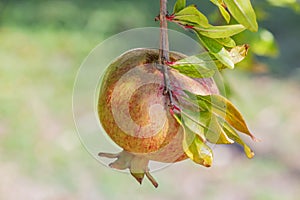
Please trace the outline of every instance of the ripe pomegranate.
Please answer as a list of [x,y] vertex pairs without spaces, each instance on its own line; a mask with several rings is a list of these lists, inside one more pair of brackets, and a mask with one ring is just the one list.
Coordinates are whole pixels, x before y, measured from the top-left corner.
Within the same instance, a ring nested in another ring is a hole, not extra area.
[[[180,161],[187,158],[182,147],[183,134],[183,130],[170,111],[170,100],[167,95],[164,95],[164,80],[160,65],[158,65],[159,51],[152,49],[144,49],[140,48],[129,51],[117,58],[107,69],[103,77],[99,94],[98,111],[100,121],[104,129],[111,139],[124,150],[120,153],[116,154],[104,153],[98,153],[101,156],[118,159],[109,165],[114,168],[121,169],[129,168],[132,175],[141,183],[145,174],[149,178],[153,185],[157,187],[157,183],[149,173],[148,164],[149,160],[170,163]],[[174,104],[179,107],[184,104],[189,107],[189,103],[180,97],[184,94],[183,90],[187,90],[195,94],[205,95],[219,92],[212,78],[202,79],[197,79],[188,77],[171,68],[168,68],[169,79],[173,97]],[[183,58],[187,56],[174,52],[170,52],[170,61],[175,61]]]

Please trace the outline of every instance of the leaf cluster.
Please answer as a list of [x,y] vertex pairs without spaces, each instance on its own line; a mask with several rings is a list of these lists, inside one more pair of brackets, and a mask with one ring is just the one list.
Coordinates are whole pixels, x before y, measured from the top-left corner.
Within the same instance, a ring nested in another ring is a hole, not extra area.
[[188,91],[185,91],[186,96],[182,97],[195,107],[196,109],[182,107],[179,113],[174,113],[175,118],[182,127],[184,133],[183,148],[187,156],[195,162],[207,167],[211,166],[213,158],[213,154],[211,149],[208,144],[230,144],[237,143],[242,146],[247,157],[251,158],[255,155],[250,148],[242,139],[239,135],[238,131],[250,137],[255,141],[258,141],[248,128],[246,123],[242,115],[239,111],[229,100],[222,96],[217,94],[205,95],[196,95]]
[[[217,70],[221,70],[226,68],[233,69],[236,63],[241,62],[246,56],[249,48],[248,44],[238,45],[231,37],[247,29],[253,32],[257,32],[258,28],[255,12],[252,7],[250,0],[209,0],[217,6],[221,14],[227,23],[226,25],[216,26],[212,25],[204,14],[199,11],[195,5],[186,5],[186,0],[177,0],[172,15],[167,16],[169,21],[173,22],[185,28],[193,30],[198,37],[203,46],[207,49],[207,52],[185,58],[169,64],[170,67],[192,78],[206,78],[213,77]],[[247,157],[251,158],[255,155],[250,148],[242,139],[238,133],[239,132],[249,136],[254,140],[257,140],[249,130],[243,117],[239,111],[229,100],[222,96],[217,94],[203,95],[194,94],[188,91],[184,91],[183,99],[193,106],[191,107],[182,107],[172,114],[182,127],[184,134],[183,147],[186,155],[195,162],[207,167],[211,166],[213,158],[213,153],[209,144],[230,144],[237,143],[242,146]],[[229,24],[233,17],[239,24]]]
[[[235,42],[231,37],[247,29],[255,33],[258,29],[258,26],[255,13],[252,7],[250,0],[209,0],[219,8],[221,14],[228,24],[219,26],[215,26],[210,24],[206,16],[200,11],[199,11],[195,5],[186,5],[186,0],[177,0],[174,7],[172,15],[168,16],[169,20],[185,28],[192,29],[195,33],[204,47],[207,49],[210,54],[226,67],[232,69],[235,67],[236,60],[230,53],[231,49],[237,46]],[[232,17],[239,23],[237,24],[229,24]],[[240,55],[245,57],[246,53]]]

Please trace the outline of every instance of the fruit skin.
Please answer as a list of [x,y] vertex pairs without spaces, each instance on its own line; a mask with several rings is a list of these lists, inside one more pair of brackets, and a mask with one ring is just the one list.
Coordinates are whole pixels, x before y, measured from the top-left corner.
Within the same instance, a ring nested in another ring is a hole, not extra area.
[[[114,142],[124,149],[124,151],[148,160],[153,160],[163,162],[176,162],[187,158],[182,147],[183,131],[181,127],[174,118],[169,110],[169,100],[167,95],[163,95],[164,85],[163,75],[159,69],[158,61],[158,50],[150,49],[135,49],[125,53],[116,59],[107,69],[103,77],[100,90],[98,104],[98,112],[100,121],[102,126],[106,132]],[[217,87],[212,78],[202,79],[194,79],[181,74],[177,71],[173,69],[168,69],[171,86],[175,103],[179,108],[181,105],[188,106],[192,106],[181,98],[184,94],[183,90],[187,90],[195,94],[207,95],[206,94],[218,93]],[[179,53],[171,52],[170,57],[171,61],[175,61],[183,58],[186,56]]]

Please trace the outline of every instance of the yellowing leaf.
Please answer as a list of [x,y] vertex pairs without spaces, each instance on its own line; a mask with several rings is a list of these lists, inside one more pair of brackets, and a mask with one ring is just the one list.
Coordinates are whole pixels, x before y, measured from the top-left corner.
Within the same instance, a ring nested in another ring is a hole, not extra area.
[[258,25],[256,20],[256,16],[251,4],[250,0],[224,0],[224,2],[226,5],[232,16],[241,24],[245,26],[249,30],[254,32],[258,30]]
[[213,155],[212,151],[209,146],[207,146],[201,137],[188,128],[182,120],[181,117],[175,114],[176,115],[173,115],[177,121],[182,127],[184,132],[184,138],[182,142],[182,146],[185,153],[188,157],[196,163],[202,165],[206,167],[210,167],[212,164],[213,159]]
[[208,111],[202,112],[196,112],[185,110],[183,111],[182,112],[182,117],[185,125],[192,131],[198,135],[202,138],[202,141],[206,141],[206,138],[210,143],[219,144],[231,144],[235,142],[229,138],[219,124],[216,116]]
[[252,158],[255,154],[254,153],[247,144],[245,144],[236,131],[232,128],[230,126],[228,123],[219,118],[218,117],[219,123],[222,127],[228,137],[242,146],[243,146],[245,154],[246,154],[248,158]]
[[224,118],[229,124],[237,130],[244,133],[248,135],[253,139],[256,140],[255,136],[250,132],[243,117],[236,107],[228,100],[220,95],[216,95],[212,94],[214,95],[209,95],[205,96],[197,95],[198,100],[200,100],[211,106],[213,112]]
[[245,44],[244,45],[238,46],[235,47],[230,50],[229,53],[231,57],[233,62],[236,63],[240,62],[246,57],[249,47],[249,45]]
[[[184,139],[183,143],[183,147],[187,156],[196,163],[202,165],[206,167],[210,167],[212,164],[213,159],[213,155],[212,151],[209,146],[208,146],[202,141],[198,135],[195,135],[194,139],[191,144],[186,144],[186,142]],[[191,134],[187,128],[185,130],[185,134]]]
[[204,96],[200,95],[196,95],[187,91],[183,91],[188,95],[187,99],[193,104],[198,104],[198,109],[187,109],[181,108],[180,114],[175,114],[173,115],[178,122],[182,127],[184,131],[183,148],[186,155],[196,163],[206,166],[210,166],[213,158],[211,149],[206,144],[207,141],[215,144],[231,144],[235,142],[244,147],[244,151],[248,158],[251,158],[255,155],[248,145],[243,141],[234,128],[249,135],[255,140],[254,136],[249,131],[240,113],[228,100],[221,96],[217,95],[208,95]]
[[199,34],[212,38],[220,38],[229,37],[237,34],[245,30],[245,28],[243,25],[237,24],[233,24],[235,25],[216,26],[211,26],[206,28],[202,27],[195,26],[194,28]]
[[194,5],[190,5],[190,6],[184,8],[175,14],[174,18],[173,19],[174,21],[178,21],[180,23],[184,25],[190,25],[195,26],[193,25],[198,25],[202,27],[207,27],[211,26],[208,21],[208,20],[205,15],[200,12]]
[[205,132],[205,136],[208,141],[215,144],[231,144],[235,142],[230,138],[228,137],[226,133],[223,129],[218,122],[217,117],[216,115],[212,114],[211,113],[209,120],[207,124],[207,128],[208,127]]

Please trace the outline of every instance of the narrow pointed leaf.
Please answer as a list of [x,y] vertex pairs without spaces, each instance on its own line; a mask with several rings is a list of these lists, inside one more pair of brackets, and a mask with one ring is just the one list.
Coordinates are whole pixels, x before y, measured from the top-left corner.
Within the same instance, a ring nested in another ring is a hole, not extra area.
[[173,115],[177,121],[182,127],[184,132],[184,138],[182,144],[183,149],[186,155],[192,160],[196,163],[202,165],[206,167],[210,167],[212,164],[213,159],[213,155],[212,151],[209,146],[207,146],[200,136],[196,134],[188,128],[185,124],[181,119],[181,116],[180,116],[176,114],[174,115]]
[[232,60],[230,55],[228,51],[223,47],[220,52],[212,54],[221,62],[221,63],[227,67],[227,68],[232,69],[234,68],[234,62]]
[[230,15],[226,9],[221,5],[219,6],[218,7],[220,12],[223,17],[227,23],[229,23],[231,18]]
[[198,64],[182,64],[180,65],[172,65],[171,67],[178,70],[181,73],[187,76],[194,78],[207,78],[211,77],[215,74],[215,70],[210,69],[206,68],[205,67]]
[[232,16],[241,24],[245,26],[249,30],[254,32],[258,30],[258,25],[256,20],[256,16],[251,4],[250,0],[224,0],[224,2],[226,5]]
[[235,41],[231,38],[229,37],[225,37],[227,38],[215,38],[215,40],[219,43],[224,46],[229,47],[231,48],[236,46],[236,45]]
[[[198,135],[195,135],[193,142],[187,146],[184,139],[183,146],[185,150],[185,154],[192,160],[196,163],[202,165],[206,167],[210,167],[212,164],[213,159],[213,155],[212,151],[209,146],[208,146],[202,141]],[[188,129],[185,129],[185,134],[190,134]]]
[[[224,66],[215,56],[210,53],[206,52],[200,54],[188,57],[184,59],[176,61],[173,65],[174,65],[193,64],[198,65],[204,66],[205,68],[214,70],[214,71],[218,70],[220,65]],[[171,66],[172,68],[172,65]]]
[[[216,68],[220,70],[228,68],[227,66],[223,64],[220,60],[216,58],[214,54],[210,53],[204,54],[206,53],[203,53],[195,56],[198,58],[194,58],[195,64],[197,60],[195,59],[199,58],[200,62],[200,64],[205,66],[207,68],[212,69],[216,69]],[[235,64],[241,62],[246,56],[248,52],[249,48],[250,47],[246,44],[243,45],[234,47],[229,50],[229,55],[234,65]],[[192,58],[193,56],[187,58],[191,58],[191,63],[191,65],[193,60]],[[214,40],[216,40],[216,41],[223,38],[219,38]],[[228,38],[224,38],[225,41]]]
[[185,110],[183,111],[182,112],[182,117],[185,125],[192,131],[201,137],[205,139],[204,142],[207,139],[210,143],[219,144],[231,144],[235,142],[229,138],[219,124],[217,120],[217,116],[216,116],[208,111],[204,112],[194,112],[186,110]]
[[223,129],[226,133],[228,137],[234,141],[239,144],[243,147],[244,151],[248,158],[252,158],[255,154],[254,153],[248,145],[244,143],[244,142],[240,137],[236,131],[226,122],[219,118],[219,122],[220,126],[222,126]]
[[216,54],[222,50],[223,46],[224,45],[222,45],[215,40],[211,38],[207,37],[197,33],[197,35],[204,46],[208,49],[210,53],[215,54]]
[[180,23],[184,25],[190,25],[195,26],[193,25],[198,25],[202,27],[207,27],[211,26],[208,21],[208,20],[205,15],[200,12],[194,5],[192,5],[187,7],[186,7],[179,11],[180,12],[175,13],[174,21],[178,21]]
[[[187,96],[188,97],[182,96],[183,98],[184,99],[190,103],[194,105],[195,108],[197,108],[197,111],[206,112],[204,111],[209,111],[211,110],[211,106],[206,103],[207,102],[200,101],[198,100],[197,95],[194,94],[186,90],[184,90],[184,91]],[[183,111],[185,111],[184,109]]]
[[186,0],[177,0],[174,6],[173,12],[174,14],[178,12],[186,7]]
[[187,57],[183,59],[178,60],[173,64],[176,65],[186,64],[188,63],[197,64],[195,63],[202,64],[207,68],[213,68],[214,65],[213,64],[215,57],[211,56],[208,52],[203,52],[203,53],[196,55]]
[[210,53],[216,57],[219,61],[227,67],[231,69],[235,68],[234,67],[234,64],[232,60],[231,59],[229,52],[219,43],[215,40],[211,38],[198,34],[197,34],[200,40],[204,46],[208,49]]
[[224,118],[230,125],[239,131],[244,133],[248,135],[253,139],[255,140],[255,136],[250,132],[243,117],[236,107],[228,100],[225,98],[219,95],[209,95],[205,96],[197,95],[198,100],[202,101],[211,106],[212,108],[212,112],[213,112]]
[[177,61],[172,65],[169,66],[177,70],[181,73],[193,78],[205,78],[212,77],[215,73],[216,69],[217,69],[213,61],[212,61],[208,58],[203,58],[200,56],[193,56]]
[[235,25],[216,26],[211,26],[206,28],[195,26],[194,28],[197,32],[199,34],[206,36],[210,38],[220,38],[229,37],[237,34],[245,30],[245,28],[243,25],[237,24],[233,24]]
[[223,5],[223,0],[210,0],[211,2],[215,4],[218,8],[221,14],[226,21],[228,24],[230,20],[230,15],[227,11]]
[[205,135],[204,132],[206,128],[207,130],[206,126],[207,118],[206,120],[207,115],[206,112],[194,112],[187,110],[182,110],[182,118],[184,122],[184,125],[190,130],[196,134],[199,135],[202,140],[202,141],[206,141]]
[[210,115],[210,119],[207,125],[208,129],[206,129],[205,134],[206,137],[209,142],[216,144],[233,144],[234,142],[233,140],[228,137],[226,133],[223,129],[218,122],[217,117],[216,115],[212,114]]
[[[188,57],[185,58],[180,60],[177,60],[173,65],[184,65],[188,64],[195,65],[199,65],[207,69],[212,70],[217,70],[216,62],[218,62],[218,61],[214,56],[207,52],[205,52],[200,54]],[[170,66],[173,67],[172,65]]]

